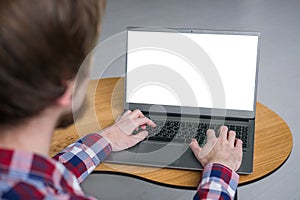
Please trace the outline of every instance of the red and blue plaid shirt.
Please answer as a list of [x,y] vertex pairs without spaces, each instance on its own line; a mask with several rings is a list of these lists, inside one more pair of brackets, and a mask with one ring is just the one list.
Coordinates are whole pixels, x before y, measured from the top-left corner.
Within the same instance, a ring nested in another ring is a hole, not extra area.
[[[50,158],[23,151],[3,149],[0,148],[0,199],[64,199],[68,200],[73,199],[95,199],[94,197],[84,194],[79,184],[91,173],[100,162],[104,160],[111,151],[111,145],[99,134],[94,133],[86,136],[74,143],[70,145],[51,159]],[[220,164],[210,164],[205,167],[201,181],[194,199],[233,199],[238,182],[239,176],[234,172]]]

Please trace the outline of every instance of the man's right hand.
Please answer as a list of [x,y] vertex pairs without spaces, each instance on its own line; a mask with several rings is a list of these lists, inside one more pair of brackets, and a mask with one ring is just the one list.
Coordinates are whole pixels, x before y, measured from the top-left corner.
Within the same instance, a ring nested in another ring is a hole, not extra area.
[[225,126],[220,127],[220,133],[218,138],[216,138],[214,130],[207,130],[207,143],[201,148],[198,143],[194,138],[190,144],[190,147],[194,153],[195,157],[199,160],[203,167],[210,163],[218,163],[226,166],[232,170],[237,171],[240,167],[242,160],[242,141],[236,138],[236,134],[233,130],[228,132],[228,128]]

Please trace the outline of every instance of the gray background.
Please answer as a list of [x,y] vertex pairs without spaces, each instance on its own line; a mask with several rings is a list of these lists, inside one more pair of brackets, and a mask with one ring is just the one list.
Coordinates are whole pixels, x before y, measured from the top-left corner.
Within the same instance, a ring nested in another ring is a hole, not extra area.
[[[299,22],[300,16],[300,0],[294,0],[225,0],[122,0],[108,0],[106,12],[102,25],[100,51],[96,51],[95,67],[92,72],[92,78],[121,76],[124,72],[124,65],[125,39],[124,34],[114,35],[124,31],[127,26],[152,26],[175,27],[189,27],[205,29],[250,30],[254,30],[262,32],[261,53],[258,92],[258,101],[267,106],[280,115],[288,124],[293,135],[294,143],[293,149],[290,157],[280,169],[271,175],[257,182],[239,188],[239,199],[245,200],[256,199],[260,200],[271,199],[281,199],[300,200],[300,185],[299,138],[300,124],[297,119],[300,108],[300,94],[299,90],[300,76],[300,44],[299,40],[300,32]],[[92,194],[101,199],[121,199],[125,200],[134,199],[191,199],[195,191],[174,189],[156,185],[132,178],[114,175],[91,175],[83,184],[83,188],[87,193]]]

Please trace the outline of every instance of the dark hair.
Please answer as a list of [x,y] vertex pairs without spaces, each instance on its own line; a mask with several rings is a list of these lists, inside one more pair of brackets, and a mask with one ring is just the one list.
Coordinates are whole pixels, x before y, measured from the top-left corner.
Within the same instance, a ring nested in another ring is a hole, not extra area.
[[89,52],[93,47],[97,38],[99,24],[105,5],[105,1],[93,0],[10,0],[8,1],[0,1],[0,125],[13,125],[38,114],[63,94],[66,88],[66,81],[74,78],[81,64]]

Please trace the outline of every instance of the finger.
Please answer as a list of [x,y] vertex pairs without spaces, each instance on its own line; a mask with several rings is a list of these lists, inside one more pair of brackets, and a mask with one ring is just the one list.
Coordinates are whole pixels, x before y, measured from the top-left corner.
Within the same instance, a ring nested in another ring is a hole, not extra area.
[[236,132],[231,130],[232,131],[229,131],[228,135],[228,139],[229,143],[233,148],[235,144],[236,134]]
[[207,137],[207,141],[209,141],[215,139],[216,139],[215,131],[212,129],[208,129],[206,132]]
[[142,117],[144,117],[143,113],[138,109],[134,110],[130,115],[131,120],[132,119]]
[[243,142],[239,139],[237,139],[236,141],[236,145],[235,147],[237,152],[238,150],[238,159],[239,157],[237,164],[235,171],[236,171],[240,168],[243,156],[242,145]]
[[121,118],[123,116],[119,115],[116,119],[115,121],[118,122]]
[[137,126],[148,125],[152,127],[155,127],[156,125],[153,121],[146,117],[141,117],[143,118],[138,118],[134,119]]
[[237,149],[241,149],[242,151],[242,145],[243,143],[240,139],[236,139],[235,142],[235,146]]
[[125,111],[121,117],[125,117],[131,114],[133,112],[130,110],[126,110],[128,111]]
[[197,159],[199,160],[199,156],[202,149],[199,145],[196,139],[192,139],[191,144],[190,142],[190,147],[194,154]]
[[227,134],[228,130],[227,126],[222,126],[220,129],[220,133],[219,138],[221,138],[225,140],[227,140]]

